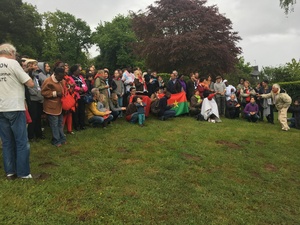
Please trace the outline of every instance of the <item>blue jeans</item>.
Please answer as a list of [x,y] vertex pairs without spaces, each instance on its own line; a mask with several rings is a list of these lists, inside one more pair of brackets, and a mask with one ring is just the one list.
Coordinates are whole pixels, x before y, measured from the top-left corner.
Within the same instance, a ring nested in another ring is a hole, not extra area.
[[166,119],[170,118],[175,117],[176,113],[176,111],[174,110],[166,110],[163,115],[165,119]]
[[16,111],[12,112],[0,112],[0,134],[2,141],[4,168],[6,174],[17,174],[18,177],[30,175],[29,157],[30,153],[30,146],[28,142],[28,137],[27,133],[26,122],[25,111]]
[[130,123],[136,123],[138,120],[138,113],[136,112],[131,115]]
[[47,114],[47,115],[49,122],[50,127],[52,131],[52,144],[54,145],[58,145],[63,144],[67,141],[66,140],[63,130],[63,114],[57,115],[51,115]]
[[145,114],[138,114],[138,120],[140,125],[144,124],[145,118]]
[[105,119],[101,116],[94,116],[89,119],[88,122],[92,124],[93,127],[98,127],[104,123],[104,122],[108,122],[107,123],[111,121],[111,119],[112,121],[114,117],[111,115],[109,115],[109,117]]

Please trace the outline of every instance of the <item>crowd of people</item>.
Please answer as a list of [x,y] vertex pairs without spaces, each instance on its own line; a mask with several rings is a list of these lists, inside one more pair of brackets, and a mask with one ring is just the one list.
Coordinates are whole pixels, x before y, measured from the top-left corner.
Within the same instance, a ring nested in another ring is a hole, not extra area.
[[[215,83],[212,76],[200,77],[198,72],[191,73],[188,78],[174,70],[166,81],[154,71],[143,72],[138,68],[116,69],[111,77],[109,70],[105,68],[98,70],[93,66],[88,67],[84,73],[80,64],[70,66],[65,62],[59,61],[54,64],[52,69],[47,62],[40,62],[27,56],[20,57],[19,63],[16,59],[16,49],[11,44],[1,44],[0,49],[0,133],[3,144],[4,169],[7,177],[31,178],[29,166],[29,142],[45,139],[42,122],[46,117],[52,133],[51,142],[54,146],[59,147],[67,143],[67,135],[73,135],[76,131],[84,130],[87,126],[104,128],[117,119],[124,118],[131,123],[136,123],[143,128],[146,119],[151,113],[163,121],[176,116],[173,104],[167,104],[172,94],[184,92],[189,103],[189,115],[197,119],[213,123],[220,122],[223,116],[232,119],[241,117],[250,122],[261,120],[265,117],[269,123],[274,123],[273,106],[278,110],[278,119],[284,132],[291,128],[287,123],[287,113],[288,107],[295,114],[291,122],[295,128],[300,128],[299,117],[299,100],[290,108],[292,100],[287,93],[282,92],[278,84],[269,85],[266,80],[252,88],[248,80],[241,79],[237,87],[230,84],[220,76],[215,77]],[[63,130],[66,125],[66,132]]]

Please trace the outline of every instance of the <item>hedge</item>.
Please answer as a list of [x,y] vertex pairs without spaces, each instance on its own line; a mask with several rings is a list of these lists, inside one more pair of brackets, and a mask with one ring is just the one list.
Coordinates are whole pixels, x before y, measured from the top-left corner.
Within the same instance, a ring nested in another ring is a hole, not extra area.
[[280,85],[281,89],[287,90],[285,91],[291,96],[293,100],[297,98],[300,98],[300,81],[294,81],[292,82],[279,82],[278,84]]

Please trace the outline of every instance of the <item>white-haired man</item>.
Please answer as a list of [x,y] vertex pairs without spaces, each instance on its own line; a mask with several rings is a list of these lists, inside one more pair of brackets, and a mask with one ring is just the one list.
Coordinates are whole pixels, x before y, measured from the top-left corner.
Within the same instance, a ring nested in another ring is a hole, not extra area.
[[273,84],[271,93],[258,95],[259,96],[262,98],[272,98],[274,104],[278,111],[278,121],[280,122],[283,131],[288,131],[290,128],[287,123],[287,111],[292,101],[291,97],[288,94],[284,93],[280,93],[280,86],[277,84]]
[[10,44],[1,44],[0,47],[0,134],[3,144],[3,154],[4,168],[7,178],[10,179],[17,177],[24,178],[32,178],[30,173],[29,158],[30,151],[29,146],[26,126],[25,107],[25,93],[24,84],[29,87],[33,87],[34,83],[27,73],[25,72],[16,60],[16,48]]

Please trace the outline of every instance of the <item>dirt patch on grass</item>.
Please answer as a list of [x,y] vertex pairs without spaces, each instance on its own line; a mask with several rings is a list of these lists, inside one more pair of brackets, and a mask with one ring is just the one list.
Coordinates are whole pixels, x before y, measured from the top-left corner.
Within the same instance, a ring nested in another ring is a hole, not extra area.
[[265,146],[267,144],[261,141],[257,141],[254,143],[258,146]]
[[122,153],[129,153],[129,150],[125,148],[119,148],[118,147],[117,152]]
[[182,153],[181,156],[186,159],[188,160],[195,161],[200,161],[202,158],[198,156],[193,155],[186,153]]
[[52,176],[49,174],[45,173],[41,173],[37,179],[40,180],[46,180],[50,178]]
[[241,144],[245,144],[246,145],[250,144],[250,141],[245,139],[243,139],[239,141]]
[[224,140],[219,140],[215,142],[218,144],[224,145],[232,149],[240,149],[241,147],[241,146],[235,143]]
[[45,162],[40,164],[37,166],[44,168],[51,168],[59,166],[58,165],[52,162]]
[[125,159],[121,162],[124,164],[128,164],[126,165],[131,164],[136,164],[142,162],[142,160],[136,159]]
[[96,211],[92,211],[94,210],[86,212],[81,212],[77,217],[78,221],[85,222],[86,222],[96,217],[97,214]]
[[276,172],[278,169],[275,165],[271,164],[266,164],[264,167],[265,170],[271,172]]
[[261,178],[261,175],[257,172],[251,172],[251,174],[252,176],[257,178]]

